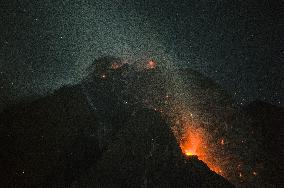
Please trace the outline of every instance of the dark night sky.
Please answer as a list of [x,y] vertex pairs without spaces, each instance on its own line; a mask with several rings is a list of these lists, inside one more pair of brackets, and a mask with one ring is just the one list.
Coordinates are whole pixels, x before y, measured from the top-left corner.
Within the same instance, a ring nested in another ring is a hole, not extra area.
[[104,55],[112,55],[131,59],[148,58],[154,58],[158,59],[165,56],[181,66],[188,66],[208,76],[224,88],[241,104],[258,99],[283,106],[284,100],[283,90],[284,86],[284,13],[283,2],[279,1],[216,1],[205,0],[199,1],[178,0],[168,1],[132,1],[112,0],[95,3],[87,0],[72,2],[67,0],[59,1],[24,1],[6,0],[1,2],[0,14],[1,18],[0,39],[0,95],[1,103],[5,103],[7,99],[18,99],[25,96],[42,94],[68,83],[77,83],[84,75],[84,71],[95,58]]

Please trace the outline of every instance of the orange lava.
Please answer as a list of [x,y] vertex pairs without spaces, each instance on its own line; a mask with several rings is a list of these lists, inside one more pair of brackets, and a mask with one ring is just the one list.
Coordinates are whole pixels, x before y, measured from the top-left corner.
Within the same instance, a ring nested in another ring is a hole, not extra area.
[[[184,154],[189,156],[192,155],[197,155],[200,159],[203,155],[204,157],[204,143],[203,145],[202,143],[202,137],[203,137],[201,132],[194,132],[189,129],[187,129],[184,134],[182,139],[181,144],[180,146]],[[203,146],[202,148],[202,144]]]
[[221,175],[223,174],[222,170],[215,164],[214,163],[214,158],[213,154],[209,151],[209,146],[205,130],[204,130],[200,128],[187,127],[184,133],[180,142],[180,147],[183,153],[188,156],[194,155],[198,156],[199,159],[206,163],[209,168],[213,171]]

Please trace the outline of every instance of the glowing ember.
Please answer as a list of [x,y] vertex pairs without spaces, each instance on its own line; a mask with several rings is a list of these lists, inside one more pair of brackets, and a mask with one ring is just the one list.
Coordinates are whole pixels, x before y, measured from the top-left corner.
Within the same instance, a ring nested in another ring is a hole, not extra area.
[[114,62],[116,63],[112,63],[111,68],[112,69],[114,70],[119,68],[123,66],[122,65],[124,64],[120,63]]
[[224,145],[224,139],[222,139],[220,143],[222,144],[220,145]]
[[102,74],[101,77],[102,79],[106,79],[106,75],[104,74]]
[[157,63],[152,60],[151,60],[149,61],[148,61],[146,66],[148,70],[149,69],[155,69],[157,65],[155,64]]

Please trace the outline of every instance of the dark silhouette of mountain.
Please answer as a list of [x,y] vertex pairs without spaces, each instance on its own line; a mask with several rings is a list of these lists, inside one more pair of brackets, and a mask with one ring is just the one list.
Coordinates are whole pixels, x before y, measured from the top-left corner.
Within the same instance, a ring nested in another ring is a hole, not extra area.
[[29,104],[20,104],[6,110],[2,113],[0,118],[1,126],[1,156],[4,156],[1,160],[2,172],[1,185],[7,185],[3,187],[41,187],[46,184],[49,180],[60,179],[61,182],[68,181],[75,176],[71,173],[77,174],[98,158],[100,155],[97,138],[91,135],[96,133],[96,128],[94,125],[100,124],[96,114],[90,111],[89,105],[78,88],[74,87],[67,87],[61,89],[52,95],[35,101]]
[[211,171],[206,164],[199,160],[194,156],[185,158],[182,154],[168,123],[163,120],[162,116],[155,110],[143,109],[135,109],[133,113],[125,123],[122,129],[116,134],[115,139],[104,153],[101,158],[94,167],[92,167],[86,175],[82,177],[81,181],[75,183],[72,187],[233,187],[227,180]]
[[[282,187],[284,184],[283,178],[284,174],[283,172],[284,160],[283,162],[284,154],[283,146],[284,140],[284,109],[280,107],[264,102],[260,101],[255,101],[241,109],[246,113],[250,119],[251,125],[250,123],[251,128],[250,129],[257,145],[258,151],[254,154],[257,156],[255,163],[258,179],[254,180],[261,182],[262,186],[271,187],[269,186]],[[256,182],[251,182],[254,184]]]
[[[213,172],[201,161],[195,158],[184,158],[170,129],[170,125],[160,113],[146,107],[145,100],[154,105],[159,103],[161,96],[166,91],[158,83],[164,79],[159,69],[132,73],[130,65],[124,65],[119,59],[108,57],[97,60],[93,72],[83,81],[77,85],[64,87],[45,97],[40,98],[32,102],[23,102],[5,109],[0,115],[1,175],[0,186],[7,187],[66,187],[82,185],[94,187],[99,186],[131,187],[135,186],[154,187],[160,186],[171,187],[178,185],[184,187],[233,187],[228,181]],[[86,177],[94,178],[94,183],[87,178]]]
[[263,149],[268,150],[270,154],[271,153],[275,153],[282,152],[284,135],[284,128],[282,125],[284,122],[284,109],[280,107],[267,103],[260,101],[254,101],[244,108],[244,109],[251,117],[254,122],[254,125],[253,125],[256,129],[260,129],[263,135],[261,136],[263,139],[262,146],[263,144]]

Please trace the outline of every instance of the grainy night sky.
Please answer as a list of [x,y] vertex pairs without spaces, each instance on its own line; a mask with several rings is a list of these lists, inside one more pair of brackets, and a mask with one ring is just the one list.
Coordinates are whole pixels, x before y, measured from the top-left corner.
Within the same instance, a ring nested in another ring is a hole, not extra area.
[[[60,183],[68,184],[76,183],[81,173],[78,169],[85,170],[93,164],[104,164],[95,161],[107,159],[110,155],[108,147],[117,144],[124,148],[128,141],[116,142],[116,136],[130,127],[131,142],[136,144],[136,139],[132,134],[138,122],[144,132],[140,135],[143,141],[137,142],[151,146],[150,157],[157,139],[163,134],[153,121],[156,117],[174,133],[168,140],[176,145],[176,149],[181,155],[198,157],[212,170],[236,184],[259,185],[282,184],[282,139],[283,109],[276,106],[284,106],[284,0],[274,0],[245,1],[241,0],[109,0],[96,1],[88,0],[3,0],[0,4],[0,123],[5,167],[2,172],[8,179],[0,178],[9,183],[10,179],[22,187],[22,181],[31,184],[46,182],[46,185]],[[17,102],[25,100],[34,102],[12,106]],[[145,115],[139,117],[141,108],[145,109]],[[142,168],[145,187],[146,170]],[[140,157],[148,157],[143,153]],[[117,155],[123,153],[118,150]],[[165,155],[169,153],[167,148]],[[52,159],[58,156],[58,160]],[[159,156],[164,157],[162,152]]]
[[200,1],[177,0],[169,1],[130,1],[114,0],[102,1],[94,3],[88,0],[76,1],[65,0],[61,1],[26,1],[6,0],[1,2],[0,55],[0,97],[2,105],[7,99],[14,100],[24,97],[47,93],[65,84],[76,83],[85,75],[85,70],[92,62],[96,58],[103,55],[112,55],[133,60],[148,58],[159,59],[165,57],[170,59],[179,66],[188,66],[208,76],[227,90],[239,104],[245,104],[253,100],[260,99],[278,105],[283,106],[284,69],[283,2],[277,1],[217,1],[204,0]]

